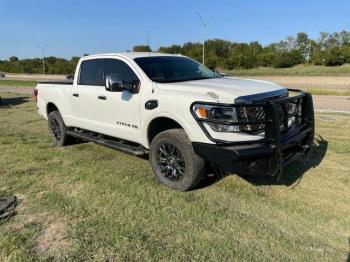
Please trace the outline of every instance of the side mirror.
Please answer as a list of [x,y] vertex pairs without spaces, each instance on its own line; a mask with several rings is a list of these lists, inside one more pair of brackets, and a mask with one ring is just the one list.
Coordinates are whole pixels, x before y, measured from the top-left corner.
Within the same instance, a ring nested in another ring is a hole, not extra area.
[[66,77],[67,80],[74,80],[74,74],[68,74]]
[[127,82],[123,83],[123,86],[122,90],[128,91],[129,92],[133,94],[138,92],[138,88],[139,82],[137,81],[138,82],[132,81],[134,82]]
[[216,69],[214,69],[213,72],[219,77],[225,77],[230,76],[226,73],[221,72]]
[[122,81],[120,76],[116,74],[111,74],[113,75],[107,75],[106,78],[105,83],[105,87],[107,91],[116,92],[121,92],[123,89],[123,81]]
[[120,76],[121,75],[116,74],[106,75],[105,88],[106,90],[112,92],[118,92],[127,91],[131,93],[137,93],[138,91],[139,84],[140,82],[138,80],[130,82],[123,82]]

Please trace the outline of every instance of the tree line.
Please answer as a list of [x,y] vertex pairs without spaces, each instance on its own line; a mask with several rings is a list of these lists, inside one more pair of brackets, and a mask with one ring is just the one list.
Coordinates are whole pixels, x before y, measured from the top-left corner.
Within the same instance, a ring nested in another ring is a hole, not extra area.
[[[257,41],[246,43],[240,43],[219,39],[210,39],[205,42],[205,65],[212,69],[216,68],[231,69],[246,69],[258,67],[266,67],[285,68],[303,64],[333,66],[350,63],[350,32],[346,31],[332,33],[320,32],[318,39],[311,39],[307,34],[302,32],[294,36],[289,36],[284,40],[264,46]],[[43,60],[39,58],[29,59],[20,59],[12,55],[8,60],[0,61],[0,71],[12,73],[43,73]],[[51,56],[45,58],[45,72],[51,74],[69,74],[74,72],[79,57],[73,57],[69,60]],[[188,42],[181,45],[175,45],[160,47],[157,51],[166,53],[179,54],[185,55],[191,57],[200,62],[202,61],[202,43],[196,42]],[[138,45],[133,47],[133,51],[138,52],[151,52],[152,50],[148,45]]]
[[[8,60],[0,61],[0,71],[10,73],[18,73],[37,74],[41,74],[44,72],[43,63],[43,59],[39,58],[27,59],[20,59],[15,56],[11,56]],[[69,74],[74,73],[75,69],[80,57],[73,57],[69,60],[62,58],[51,56],[45,58],[45,74]]]
[[[238,68],[246,69],[258,67],[267,67],[284,68],[302,64],[333,66],[350,63],[350,32],[346,31],[331,33],[321,32],[317,40],[312,39],[305,33],[299,33],[295,36],[289,36],[284,40],[264,46],[257,41],[246,43],[239,43],[218,39],[209,40],[205,42],[205,48],[206,52],[205,61],[206,66],[212,69],[217,68],[231,69]],[[169,53],[180,53],[191,57],[201,62],[202,57],[202,44],[189,42],[182,45],[173,45],[169,47],[161,47],[158,51]]]

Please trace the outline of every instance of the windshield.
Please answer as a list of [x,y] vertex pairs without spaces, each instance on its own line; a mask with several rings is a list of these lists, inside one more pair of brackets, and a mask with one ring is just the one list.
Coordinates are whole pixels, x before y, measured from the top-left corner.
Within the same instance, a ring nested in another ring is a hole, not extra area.
[[157,57],[147,57],[135,58],[134,60],[141,68],[152,81],[160,83],[167,83],[176,82],[205,79],[214,78],[218,77],[214,72],[197,62],[191,59],[186,57],[166,56],[159,56]]

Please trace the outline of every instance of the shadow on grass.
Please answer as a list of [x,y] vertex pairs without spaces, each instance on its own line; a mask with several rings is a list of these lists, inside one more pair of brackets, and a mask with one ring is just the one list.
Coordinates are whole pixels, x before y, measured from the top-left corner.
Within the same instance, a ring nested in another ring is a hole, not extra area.
[[[309,159],[305,161],[297,161],[292,163],[285,168],[282,175],[279,180],[275,175],[275,177],[265,176],[248,176],[238,175],[242,178],[251,184],[256,186],[269,185],[281,185],[297,187],[300,182],[303,176],[308,170],[317,166],[321,163],[325,156],[328,148],[328,142],[324,140],[322,136],[318,135],[319,136],[315,137],[313,147]],[[228,175],[223,174],[216,172],[212,172],[193,190],[201,189],[216,183]]]
[[20,105],[29,101],[30,97],[28,96],[21,96],[17,97],[5,97],[7,98],[2,97],[1,99],[0,106],[4,107],[15,106]]

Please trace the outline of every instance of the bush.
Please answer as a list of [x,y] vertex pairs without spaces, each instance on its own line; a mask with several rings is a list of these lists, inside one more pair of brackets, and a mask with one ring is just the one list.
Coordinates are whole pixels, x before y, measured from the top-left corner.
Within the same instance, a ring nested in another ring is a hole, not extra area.
[[328,66],[338,66],[343,64],[346,62],[346,58],[345,57],[342,53],[340,48],[333,48],[326,54],[325,59],[325,65]]
[[274,67],[279,68],[286,68],[294,66],[301,63],[302,61],[302,56],[297,50],[293,50],[289,52],[283,52],[278,55],[277,56],[274,62]]
[[152,48],[151,50],[150,46],[146,45],[137,45],[133,47],[133,51],[136,52],[152,52]]

